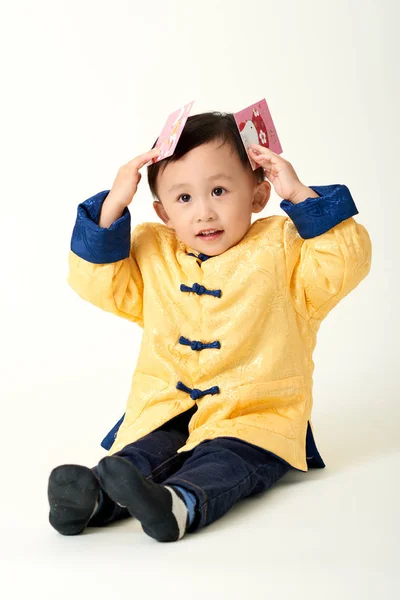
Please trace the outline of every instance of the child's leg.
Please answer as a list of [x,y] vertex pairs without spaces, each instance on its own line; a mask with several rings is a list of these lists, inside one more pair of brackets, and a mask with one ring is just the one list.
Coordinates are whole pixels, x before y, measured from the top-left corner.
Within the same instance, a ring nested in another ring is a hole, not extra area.
[[240,499],[263,492],[269,489],[285,474],[292,468],[289,464],[270,452],[241,440],[233,437],[222,437],[203,442],[195,448],[190,457],[184,462],[183,467],[164,482],[166,486],[181,486],[186,493],[188,492],[196,497],[196,505],[195,516],[190,525],[189,531],[193,532],[217,520],[230,510]]
[[[88,526],[104,526],[111,522],[131,516],[127,509],[114,502],[101,487],[97,467],[90,468],[80,465],[62,465],[54,468],[50,475],[48,487],[48,495],[50,507],[49,521],[58,532],[67,535],[73,535],[81,533]],[[177,454],[177,450],[184,445],[188,436],[188,423],[194,411],[188,411],[166,423],[156,430],[124,448],[113,456],[121,456],[133,463],[147,479],[161,479],[168,476],[178,469],[183,459],[182,454]]]
[[181,468],[163,481],[162,486],[146,480],[134,466],[121,458],[116,456],[107,457],[99,462],[99,474],[102,485],[110,496],[117,502],[127,507],[130,513],[139,519],[145,532],[159,541],[175,541],[181,538],[186,530],[194,531],[218,519],[224,514],[241,498],[264,491],[270,487],[292,467],[269,452],[235,438],[226,437],[205,441],[190,452],[181,454],[186,456]]

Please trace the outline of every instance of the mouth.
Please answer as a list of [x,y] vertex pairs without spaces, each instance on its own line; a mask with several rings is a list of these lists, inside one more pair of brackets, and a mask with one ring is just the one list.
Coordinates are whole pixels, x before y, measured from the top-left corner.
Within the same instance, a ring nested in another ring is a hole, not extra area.
[[203,239],[206,241],[208,240],[209,241],[215,240],[222,236],[222,234],[225,232],[222,230],[217,230],[216,232],[210,233],[205,232],[203,233],[197,234],[196,237]]

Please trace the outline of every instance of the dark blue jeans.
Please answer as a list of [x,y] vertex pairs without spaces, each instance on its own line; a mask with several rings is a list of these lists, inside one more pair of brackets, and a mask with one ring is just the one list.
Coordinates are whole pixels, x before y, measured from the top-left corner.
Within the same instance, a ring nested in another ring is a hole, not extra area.
[[[179,485],[189,490],[196,496],[197,504],[194,520],[187,532],[195,531],[222,517],[232,506],[242,498],[262,492],[268,489],[292,468],[288,463],[268,451],[233,437],[223,437],[204,441],[190,451],[177,453],[178,449],[184,445],[188,437],[188,424],[195,407],[169,421],[155,431],[128,445],[114,455],[130,460],[146,478],[163,485]],[[103,492],[103,498],[100,509],[90,522],[89,526],[101,526],[130,516],[126,508],[121,507],[115,503]],[[97,476],[97,468],[93,467],[93,471]]]

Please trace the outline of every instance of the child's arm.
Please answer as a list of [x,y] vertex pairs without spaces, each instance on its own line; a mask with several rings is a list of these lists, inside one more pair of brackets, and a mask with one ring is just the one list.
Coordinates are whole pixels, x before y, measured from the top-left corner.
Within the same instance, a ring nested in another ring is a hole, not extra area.
[[283,234],[290,294],[297,312],[306,319],[312,318],[322,320],[337,303],[360,283],[370,271],[372,250],[371,240],[365,227],[353,220],[358,211],[348,188],[344,185],[312,186],[308,187],[301,183],[293,167],[289,162],[270,150],[259,145],[254,145],[250,150],[251,157],[263,168],[267,178],[272,184],[277,193],[283,200],[279,206],[291,217],[283,221],[284,230]]
[[131,235],[130,230],[131,222],[130,213],[127,207],[132,200],[141,176],[138,170],[159,152],[155,149],[122,166],[115,180],[111,191],[100,192],[79,205],[77,217],[72,236],[69,257],[68,283],[82,298],[104,310],[135,322],[143,326],[142,300],[143,296],[143,281],[134,250],[137,234],[142,225],[137,226]]
[[355,221],[353,217],[358,211],[348,188],[344,185],[329,185],[325,186],[310,186],[320,197],[310,197],[301,202],[294,204],[284,199],[279,206],[291,217],[284,222],[284,241],[290,294],[296,311],[306,319],[322,320],[339,301],[355,288],[369,273],[371,266],[372,247],[369,235],[365,227]]

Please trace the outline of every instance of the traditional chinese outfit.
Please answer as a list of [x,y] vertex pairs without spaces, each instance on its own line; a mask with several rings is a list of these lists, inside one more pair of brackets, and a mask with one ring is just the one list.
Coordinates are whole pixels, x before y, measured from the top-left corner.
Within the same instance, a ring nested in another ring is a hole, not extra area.
[[197,409],[189,422],[189,438],[177,452],[190,450],[203,441],[223,436],[235,437],[270,451],[297,469],[304,471],[310,466],[323,467],[324,463],[315,445],[311,423],[313,375],[314,365],[312,357],[320,324],[334,306],[367,276],[371,263],[371,243],[367,229],[352,218],[359,212],[346,185],[310,186],[320,196],[295,204],[283,199],[280,206],[288,215],[274,215],[256,220],[239,243],[218,256],[209,257],[196,251],[177,239],[174,231],[162,223],[144,222],[130,231],[129,209],[106,230],[98,225],[102,204],[109,191],[100,192],[79,205],[69,258],[69,284],[84,299],[107,311],[136,323],[143,328],[143,337],[124,416],[102,442],[111,455],[197,404]]

